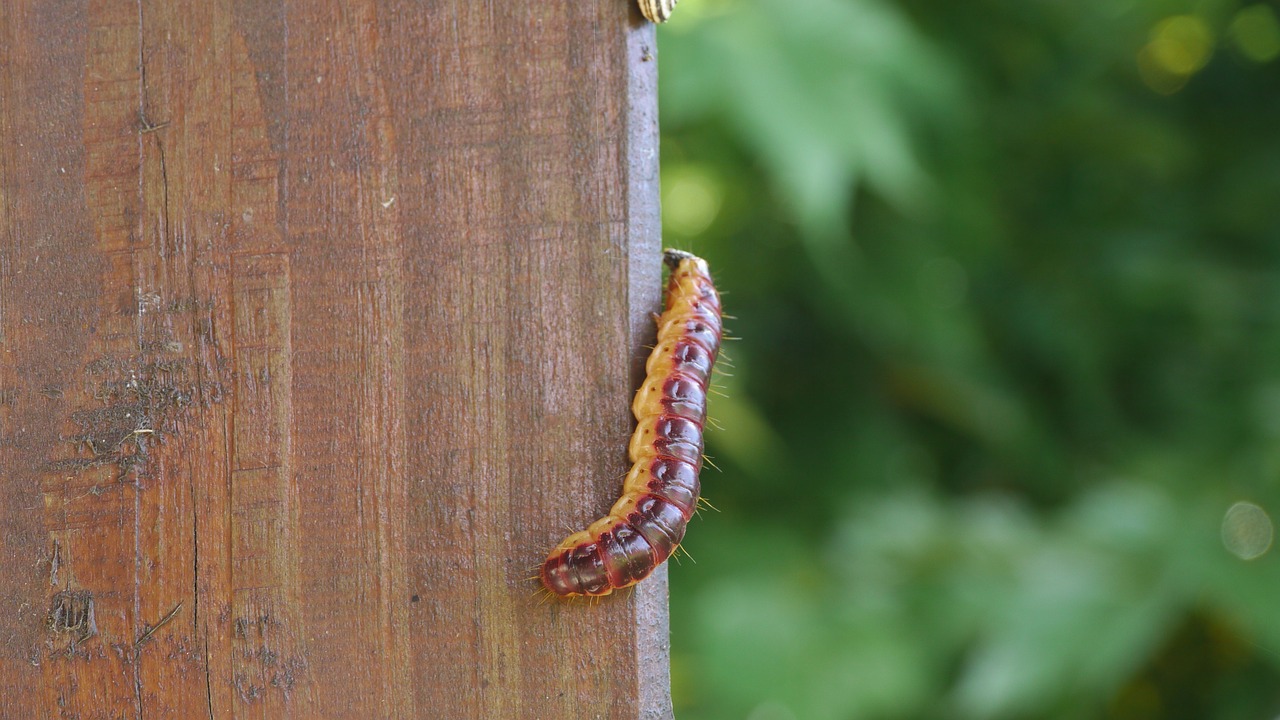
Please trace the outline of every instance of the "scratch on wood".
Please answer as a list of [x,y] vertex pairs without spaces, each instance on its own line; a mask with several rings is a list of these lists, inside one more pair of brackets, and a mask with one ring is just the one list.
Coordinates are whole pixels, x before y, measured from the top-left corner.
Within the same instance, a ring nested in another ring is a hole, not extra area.
[[183,606],[183,602],[181,600],[173,609],[154,625],[149,627],[139,638],[135,643],[135,647],[139,647],[150,640],[156,631],[171,621],[176,616]]
[[163,129],[169,126],[170,122],[166,121],[155,124],[148,124],[148,121],[144,118],[141,122],[139,129],[140,134],[149,134]]

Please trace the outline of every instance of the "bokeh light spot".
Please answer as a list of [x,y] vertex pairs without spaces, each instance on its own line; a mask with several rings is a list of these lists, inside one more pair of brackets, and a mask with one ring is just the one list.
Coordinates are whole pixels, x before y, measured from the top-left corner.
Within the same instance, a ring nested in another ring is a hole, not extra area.
[[1274,531],[1272,521],[1264,509],[1255,504],[1247,502],[1237,502],[1228,509],[1222,523],[1222,541],[1227,550],[1243,560],[1257,559],[1268,551],[1272,543]]
[[1204,20],[1194,15],[1179,15],[1164,19],[1153,28],[1149,41],[1138,53],[1138,67],[1143,80],[1155,91],[1164,94],[1171,94],[1182,88],[1189,77],[1205,66],[1211,57],[1215,39],[1212,31]]
[[1157,62],[1153,59],[1149,44],[1139,52],[1137,60],[1139,73],[1144,82],[1153,90],[1164,95],[1170,95],[1181,89],[1186,83],[1188,77],[1169,73]]
[[715,221],[723,205],[724,191],[717,179],[700,167],[686,165],[677,167],[664,173],[663,210],[663,219],[666,228],[681,235],[692,236],[702,233]]
[[1241,9],[1235,16],[1230,26],[1230,33],[1242,53],[1249,59],[1259,63],[1269,62],[1280,55],[1280,23],[1271,7],[1263,4],[1256,4]]
[[1188,76],[1205,67],[1212,53],[1214,38],[1212,31],[1202,19],[1193,15],[1180,15],[1163,19],[1153,30],[1148,45],[1152,57],[1164,70],[1175,75]]

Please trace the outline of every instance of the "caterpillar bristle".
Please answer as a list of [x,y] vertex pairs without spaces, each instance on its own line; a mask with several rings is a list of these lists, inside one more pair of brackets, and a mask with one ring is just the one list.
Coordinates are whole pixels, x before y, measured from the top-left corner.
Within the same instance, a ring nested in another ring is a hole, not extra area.
[[713,461],[709,455],[703,454],[703,461],[708,465],[718,472],[723,472],[719,466]]

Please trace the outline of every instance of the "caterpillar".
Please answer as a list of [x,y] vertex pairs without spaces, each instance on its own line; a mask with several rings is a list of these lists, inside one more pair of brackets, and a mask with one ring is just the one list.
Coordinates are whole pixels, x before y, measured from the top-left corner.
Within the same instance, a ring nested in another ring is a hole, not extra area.
[[628,447],[632,466],[624,482],[622,494],[605,517],[560,542],[540,567],[540,580],[550,592],[560,597],[601,596],[638,583],[669,557],[679,545],[698,503],[707,392],[722,336],[721,304],[704,260],[689,253],[668,249],[663,254],[670,271],[664,312],[655,318],[658,326],[657,341],[646,363],[647,377],[633,399],[632,411],[637,423]]
[[678,0],[639,0],[640,9],[646,18],[655,23],[662,23],[668,20]]

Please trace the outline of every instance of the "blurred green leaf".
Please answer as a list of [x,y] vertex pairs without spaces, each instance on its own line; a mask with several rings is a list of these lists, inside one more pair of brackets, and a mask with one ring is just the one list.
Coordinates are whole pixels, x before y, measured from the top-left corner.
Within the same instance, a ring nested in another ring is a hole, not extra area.
[[1280,60],[1271,51],[1278,6],[1232,0],[1084,0],[1074,3],[912,0],[684,0],[661,37],[664,192],[669,240],[709,257],[731,314],[733,373],[720,381],[729,398],[712,398],[708,451],[724,472],[705,474],[704,489],[720,510],[694,521],[685,545],[698,560],[672,569],[678,715],[682,718],[1256,719],[1280,714],[1280,580],[1275,549],[1232,554],[1227,510],[1240,501],[1256,504],[1268,522],[1280,507],[1280,195]]

